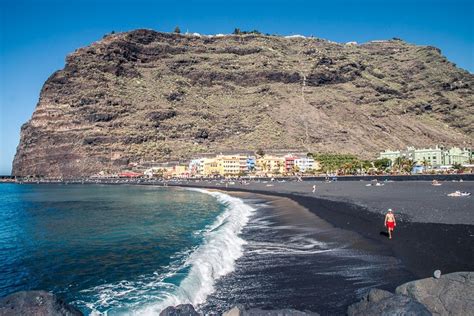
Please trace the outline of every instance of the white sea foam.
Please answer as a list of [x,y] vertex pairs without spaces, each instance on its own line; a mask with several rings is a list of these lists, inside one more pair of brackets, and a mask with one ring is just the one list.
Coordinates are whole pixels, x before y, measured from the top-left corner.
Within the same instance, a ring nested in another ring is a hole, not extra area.
[[[203,243],[199,246],[177,254],[175,260],[169,266],[165,267],[166,273],[155,273],[152,277],[146,276],[134,281],[123,280],[119,282],[105,284],[81,291],[85,294],[93,293],[95,297],[95,302],[76,301],[77,304],[85,306],[91,310],[91,315],[157,315],[166,307],[186,303],[190,303],[195,306],[205,302],[207,296],[213,292],[215,281],[221,277],[233,271],[236,259],[242,256],[245,242],[239,235],[248,222],[251,215],[255,209],[241,200],[219,192],[214,192],[198,189],[188,189],[215,196],[218,201],[226,206],[225,211],[219,215],[213,223],[197,233],[203,235]],[[178,275],[184,271],[189,271],[179,285],[172,284],[168,280]],[[122,301],[125,296],[129,300],[125,305]],[[106,312],[101,312],[97,310],[111,308]],[[176,258],[186,258],[180,260]]]
[[165,298],[158,301],[145,307],[131,311],[131,314],[140,315],[156,315],[162,310],[168,306],[172,306],[186,303],[190,303],[195,306],[204,302],[209,294],[214,293],[214,285],[216,280],[234,270],[235,261],[243,255],[243,246],[246,242],[239,235],[244,227],[248,223],[250,215],[254,212],[254,208],[246,204],[240,199],[218,192],[214,192],[198,189],[191,189],[193,190],[209,194],[215,197],[222,203],[226,204],[226,209],[207,230],[204,234],[204,241],[187,259],[184,265],[190,267],[189,272],[178,287],[167,293]]
[[326,243],[317,240],[313,238],[307,237],[303,234],[301,235],[293,236],[288,240],[284,242],[251,242],[248,246],[248,253],[250,254],[254,253],[257,254],[286,255],[290,254],[297,255],[307,255],[320,253],[333,251],[337,250]]

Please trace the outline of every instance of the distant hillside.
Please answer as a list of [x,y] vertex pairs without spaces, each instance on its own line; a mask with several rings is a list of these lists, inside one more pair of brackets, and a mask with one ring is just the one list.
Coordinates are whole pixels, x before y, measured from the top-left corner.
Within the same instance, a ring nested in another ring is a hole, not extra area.
[[408,145],[427,146],[436,144],[472,146],[474,126],[474,76],[450,63],[435,47],[410,45],[400,40],[370,42],[362,45],[340,44],[314,38],[253,35],[199,36],[163,33],[147,30],[137,30],[131,32],[109,35],[87,47],[79,49],[67,57],[65,68],[52,74],[43,86],[38,104],[30,121],[22,126],[20,142],[13,165],[13,175],[73,176],[93,174],[101,170],[120,170],[129,162],[181,160],[203,153],[229,150],[282,149],[290,148],[303,151],[352,153],[364,157],[374,157],[377,152],[387,148],[401,148]]

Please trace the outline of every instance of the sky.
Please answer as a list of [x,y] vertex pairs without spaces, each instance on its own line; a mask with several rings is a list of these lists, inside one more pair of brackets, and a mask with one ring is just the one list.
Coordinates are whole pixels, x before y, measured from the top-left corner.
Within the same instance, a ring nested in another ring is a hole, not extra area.
[[30,119],[38,100],[41,88],[47,78],[55,71],[63,68],[66,55],[79,48],[101,39],[104,34],[144,28],[170,32],[178,25],[182,32],[195,32],[205,34],[230,33],[237,27],[243,30],[258,30],[264,33],[286,35],[299,34],[318,37],[338,42],[356,41],[362,43],[367,41],[397,37],[414,44],[437,46],[450,61],[473,74],[474,68],[474,1],[466,0],[384,0],[345,0],[303,1],[297,0],[277,1],[207,1],[95,0],[0,0],[0,175],[10,174],[12,161],[18,144],[21,125]]

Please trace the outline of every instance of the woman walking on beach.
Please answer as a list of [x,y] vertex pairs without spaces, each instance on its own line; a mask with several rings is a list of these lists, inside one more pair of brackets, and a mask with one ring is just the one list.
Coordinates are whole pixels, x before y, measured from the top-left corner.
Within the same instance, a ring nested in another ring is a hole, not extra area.
[[388,212],[385,217],[385,221],[384,224],[387,228],[389,236],[389,239],[392,239],[392,233],[396,224],[395,217],[393,213],[392,214],[392,209],[388,209]]

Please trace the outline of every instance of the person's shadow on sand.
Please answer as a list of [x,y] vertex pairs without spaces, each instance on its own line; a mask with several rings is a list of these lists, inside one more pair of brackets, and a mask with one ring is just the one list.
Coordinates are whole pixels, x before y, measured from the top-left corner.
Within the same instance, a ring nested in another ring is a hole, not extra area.
[[382,231],[381,230],[380,235],[386,236],[385,237],[389,238],[389,236],[388,232],[384,231]]

